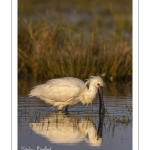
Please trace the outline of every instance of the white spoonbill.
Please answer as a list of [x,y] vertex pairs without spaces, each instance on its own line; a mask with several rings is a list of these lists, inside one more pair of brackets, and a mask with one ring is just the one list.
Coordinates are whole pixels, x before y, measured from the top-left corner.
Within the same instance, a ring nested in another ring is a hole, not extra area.
[[[102,142],[102,136],[100,137],[98,132],[97,134],[96,126],[94,122],[86,116],[82,117],[67,113],[67,114],[63,112],[54,112],[56,113],[47,114],[42,117],[41,115],[40,118],[38,122],[29,123],[29,125],[33,131],[37,134],[42,135],[40,136],[44,137],[49,141],[53,143],[58,143],[62,144],[62,143],[71,145],[77,143],[78,143],[84,140],[91,146],[101,146]],[[102,128],[101,131],[102,133]]]
[[67,108],[65,109],[67,112],[68,106],[70,106],[76,104],[79,102],[80,102],[87,105],[92,102],[95,98],[97,93],[99,93],[99,110],[100,112],[105,110],[103,99],[103,86],[104,84],[102,78],[99,76],[91,76],[85,83],[81,80],[77,78],[69,77],[60,78],[56,79],[52,79],[48,81],[44,84],[38,85],[34,87],[31,91],[29,95],[30,97],[35,96],[43,100],[47,103],[51,104],[53,107],[57,107],[59,109],[57,110],[62,110],[64,106],[65,107]]

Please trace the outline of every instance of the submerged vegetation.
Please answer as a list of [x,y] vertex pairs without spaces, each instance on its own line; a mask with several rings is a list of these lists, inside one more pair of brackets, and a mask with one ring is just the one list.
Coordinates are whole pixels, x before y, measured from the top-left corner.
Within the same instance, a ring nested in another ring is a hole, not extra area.
[[70,1],[64,0],[59,1],[48,0],[28,1],[19,0],[18,5],[18,74],[20,78],[22,77],[38,79],[47,79],[66,76],[75,76],[84,79],[92,75],[101,75],[106,80],[122,80],[131,79],[132,75],[132,5],[132,1],[124,1],[114,0],[113,3],[108,0],[103,1],[96,0],[92,1],[84,0],[74,0]]
[[87,112],[81,111],[83,112],[76,111],[69,113],[71,112],[65,113],[67,112],[60,112],[49,110],[48,112],[44,110],[39,108],[34,108],[33,110],[25,109],[27,108],[22,108],[20,107],[18,111],[19,118],[18,119],[18,125],[21,126],[25,123],[26,125],[30,125],[31,129],[34,126],[39,127],[37,128],[41,130],[40,131],[44,130],[44,126],[45,126],[47,131],[48,131],[48,127],[54,129],[55,126],[57,130],[59,127],[59,132],[61,132],[60,128],[73,128],[74,132],[77,130],[79,130],[80,127],[90,131],[89,129],[93,128],[93,130],[98,130],[98,129],[100,125],[99,123],[101,123],[101,132],[108,132],[108,133],[112,131],[112,136],[114,135],[115,129],[121,125],[122,126],[125,128],[132,124],[132,111],[125,110],[123,114],[122,115],[120,114],[113,115],[108,112],[103,116],[95,112],[90,111],[90,110]]

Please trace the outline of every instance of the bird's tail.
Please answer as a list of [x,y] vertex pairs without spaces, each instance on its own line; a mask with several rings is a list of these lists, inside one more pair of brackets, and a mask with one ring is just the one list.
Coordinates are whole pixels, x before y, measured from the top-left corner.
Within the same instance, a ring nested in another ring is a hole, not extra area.
[[32,96],[40,97],[41,95],[41,91],[43,87],[42,83],[41,85],[35,86],[30,92],[29,97],[34,97]]

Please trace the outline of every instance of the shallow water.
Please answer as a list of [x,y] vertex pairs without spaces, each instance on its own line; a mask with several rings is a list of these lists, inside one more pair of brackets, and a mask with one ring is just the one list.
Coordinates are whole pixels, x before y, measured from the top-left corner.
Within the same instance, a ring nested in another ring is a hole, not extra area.
[[132,150],[132,91],[131,84],[118,84],[110,83],[105,85],[104,90],[104,100],[107,110],[104,116],[98,114],[98,99],[94,100],[93,104],[87,107],[84,106],[80,103],[68,109],[68,113],[63,112],[59,112],[50,108],[48,104],[37,98],[30,98],[26,95],[28,94],[31,88],[32,84],[26,88],[23,86],[18,86],[19,90],[18,95],[19,95],[18,102],[18,150],[25,149],[35,150],[39,149],[49,150],[47,149],[56,150],[60,149],[63,150],[69,149],[73,150],[78,149],[83,149],[90,150],[88,149],[115,150]]

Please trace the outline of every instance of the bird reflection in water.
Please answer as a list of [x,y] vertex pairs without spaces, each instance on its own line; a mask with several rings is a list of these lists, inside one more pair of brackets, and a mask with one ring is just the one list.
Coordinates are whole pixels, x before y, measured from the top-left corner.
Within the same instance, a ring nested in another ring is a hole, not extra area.
[[96,130],[96,126],[91,119],[90,120],[88,116],[82,116],[82,118],[79,114],[78,116],[60,111],[61,112],[52,113],[47,115],[41,119],[40,120],[39,122],[29,124],[32,129],[35,133],[39,134],[43,137],[44,137],[49,141],[53,143],[68,144],[75,144],[80,142],[84,140],[87,143],[91,146],[101,146],[102,142],[102,133],[103,121],[104,117],[100,115],[99,118],[99,123],[98,130]]

